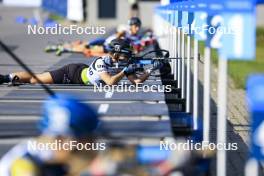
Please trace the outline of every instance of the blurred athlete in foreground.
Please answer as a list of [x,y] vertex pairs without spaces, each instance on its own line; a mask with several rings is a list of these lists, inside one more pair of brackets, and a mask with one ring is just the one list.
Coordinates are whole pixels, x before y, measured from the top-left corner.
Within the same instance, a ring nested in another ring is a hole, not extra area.
[[[90,143],[94,143],[94,137],[92,137],[92,133],[97,129],[99,122],[97,115],[91,107],[80,102],[76,98],[60,95],[55,96],[57,97],[52,97],[47,100],[44,105],[44,111],[39,124],[41,131],[41,135],[35,139],[23,142],[12,148],[9,152],[4,155],[0,161],[0,176],[63,176],[70,175],[75,176],[79,175],[82,168],[87,167],[87,162],[81,162],[89,158],[91,161],[96,154],[96,150],[85,150],[85,152],[78,149],[75,145],[71,145],[71,142],[85,144]],[[60,144],[62,148],[58,148]],[[53,149],[51,145],[51,144],[53,144]]]
[[[95,130],[99,129],[99,121],[96,113],[92,108],[80,102],[76,99],[71,97],[60,95],[56,95],[56,97],[51,97],[45,102],[43,116],[40,121],[39,126],[41,130],[41,136],[35,139],[18,144],[2,157],[0,161],[0,176],[78,176],[82,175],[97,176],[122,176],[126,175],[141,176],[155,176],[176,175],[191,176],[195,175],[200,176],[204,176],[208,175],[210,160],[212,156],[212,152],[208,151],[202,151],[194,152],[179,148],[176,150],[161,150],[159,146],[145,146],[131,145],[127,144],[127,146],[115,144],[112,146],[107,143],[99,142],[95,137]],[[102,147],[95,147],[90,150],[87,149],[79,150],[75,144],[70,148],[71,142],[86,145],[88,143],[98,144]],[[60,144],[65,147],[55,149],[50,144],[56,143],[55,146]],[[29,147],[35,143],[41,147],[34,148]],[[44,144],[47,148],[43,148]],[[107,139],[109,142],[109,135]]]
[[[91,65],[87,65],[82,63],[72,64],[66,65],[59,69],[35,75],[44,83],[49,84],[80,84],[87,85],[89,84],[98,85],[102,84],[113,85],[117,84],[122,78],[126,76],[133,84],[141,83],[145,81],[149,77],[151,73],[160,68],[164,66],[164,64],[157,60],[154,62],[153,67],[145,71],[142,75],[138,76],[135,73],[135,68],[131,65],[129,65],[128,61],[132,54],[131,44],[126,40],[120,39],[116,39],[111,41],[110,48],[110,53],[102,57],[97,58]],[[37,80],[31,77],[31,75],[26,72],[19,72],[17,73],[12,73],[8,75],[0,75],[0,84],[5,83],[13,82],[24,83],[30,83],[34,84],[37,83]],[[128,66],[121,68],[116,66],[119,63],[125,64]]]

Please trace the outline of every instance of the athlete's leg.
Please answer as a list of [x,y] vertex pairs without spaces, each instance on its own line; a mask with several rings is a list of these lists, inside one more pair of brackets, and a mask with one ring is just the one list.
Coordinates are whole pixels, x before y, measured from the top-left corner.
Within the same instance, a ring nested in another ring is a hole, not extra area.
[[86,44],[80,44],[72,46],[72,52],[79,52],[77,53],[82,52],[86,49]]
[[100,56],[105,55],[105,50],[103,46],[95,46],[91,48],[86,48],[83,50],[83,54],[87,57]]
[[87,44],[87,43],[80,41],[75,41],[71,43],[67,43],[63,45],[63,50],[67,52],[82,52],[86,46]]
[[[29,73],[25,72],[16,72],[8,75],[0,75],[0,84],[5,83],[7,83],[12,82],[13,78],[18,77],[18,80],[17,78],[16,82],[25,83],[33,83],[31,84],[37,83],[37,80],[30,75]],[[44,72],[46,73],[36,74],[36,75],[42,82],[48,84],[52,84],[53,82],[53,80],[49,72]]]
[[7,83],[9,83],[13,81],[15,77],[19,78],[15,80],[16,82],[27,83],[29,82],[31,78],[30,74],[29,74],[26,72],[16,72],[14,73],[13,73],[5,75],[0,75],[0,84]]
[[[51,72],[43,72],[45,73],[37,74],[36,73],[36,77],[43,83],[48,84],[53,84],[54,82],[52,77],[50,73]],[[35,84],[39,82],[34,78],[33,77],[30,79],[30,83],[33,84]]]
[[83,41],[79,40],[75,41],[74,42],[73,40],[72,45],[84,43]]
[[90,46],[101,45],[101,46],[104,45],[104,44],[106,40],[106,38],[97,38],[97,39],[90,41],[88,45]]
[[29,83],[32,76],[27,72],[14,72],[16,73],[12,73],[10,74],[12,79],[13,78],[16,76],[20,79],[18,81],[22,83]]

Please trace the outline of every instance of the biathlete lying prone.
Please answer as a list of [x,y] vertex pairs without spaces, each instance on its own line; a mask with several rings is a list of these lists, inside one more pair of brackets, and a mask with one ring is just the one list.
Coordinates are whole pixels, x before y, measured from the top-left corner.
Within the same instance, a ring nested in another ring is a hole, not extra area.
[[56,52],[56,55],[59,56],[63,53],[66,52],[77,53],[81,53],[85,55],[86,57],[97,56],[102,56],[106,53],[108,52],[108,46],[110,42],[114,39],[118,39],[122,38],[130,41],[133,47],[135,53],[137,53],[143,50],[145,46],[147,46],[153,44],[155,45],[156,41],[153,36],[151,31],[147,31],[142,37],[139,33],[139,32],[141,28],[141,20],[136,17],[132,17],[128,22],[129,26],[129,30],[120,29],[114,34],[106,38],[99,38],[94,40],[90,42],[82,41],[75,41],[70,43],[66,43],[57,45],[50,45],[45,48],[46,53],[47,52]]
[[[152,67],[143,72],[143,74],[139,76],[136,75],[136,71],[133,65],[129,65],[129,59],[132,55],[132,49],[129,41],[122,39],[116,39],[111,42],[109,46],[110,52],[104,56],[98,58],[94,61],[89,66],[83,63],[73,64],[66,65],[59,69],[39,74],[36,75],[38,79],[44,83],[49,84],[78,84],[89,85],[87,84],[99,85],[100,83],[110,85],[115,85],[125,76],[134,84],[143,82],[149,77],[152,72],[161,68],[164,64],[156,59]],[[32,78],[27,72],[18,72],[16,73],[12,73],[8,75],[0,75],[0,84],[5,83],[13,82],[13,81],[21,83],[38,83],[36,79]],[[128,65],[122,68],[116,67],[116,63],[120,63]]]

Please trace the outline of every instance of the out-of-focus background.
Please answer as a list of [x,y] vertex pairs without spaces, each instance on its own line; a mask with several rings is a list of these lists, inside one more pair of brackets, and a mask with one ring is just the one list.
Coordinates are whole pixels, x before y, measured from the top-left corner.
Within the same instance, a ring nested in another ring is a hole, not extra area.
[[[13,51],[22,58],[25,63],[34,71],[38,73],[48,69],[53,65],[61,61],[67,61],[69,54],[58,57],[52,54],[48,54],[43,51],[47,44],[78,40],[85,40],[89,41],[98,37],[107,36],[117,27],[122,24],[126,25],[128,20],[132,16],[136,16],[141,17],[143,28],[153,28],[154,10],[157,5],[169,3],[169,0],[68,0],[0,0],[0,37],[9,47]],[[227,165],[228,175],[243,175],[243,169],[248,158],[250,129],[250,122],[245,95],[245,87],[247,76],[252,73],[259,72],[264,72],[264,5],[258,5],[256,13],[257,29],[257,38],[256,59],[251,61],[229,61],[228,69],[229,75],[232,80],[228,88],[229,92],[228,97],[228,126],[227,130],[228,142],[238,142],[238,151],[234,151],[228,152],[227,161]],[[66,26],[73,24],[80,26],[102,26],[106,27],[106,35],[100,35],[27,35],[27,24],[53,25],[60,24]],[[0,157],[7,152],[10,148],[25,138],[16,137],[5,123],[10,118],[3,115],[0,119],[0,138]],[[212,94],[211,101],[213,102],[211,108],[212,124],[211,134],[215,143],[217,106],[215,103],[217,99],[217,71],[218,55],[216,50],[212,50],[213,69],[212,74]],[[8,56],[4,51],[0,49],[0,74],[6,74],[16,71],[24,70]],[[11,122],[14,129],[20,129],[22,120],[26,121],[32,119],[18,115]],[[0,90],[0,98],[19,88],[2,86]],[[20,114],[14,107],[9,107],[4,101],[0,102],[6,110]],[[79,58],[85,59],[82,55],[77,54],[70,57],[71,61],[76,58],[76,62]],[[29,130],[24,133],[27,134],[32,125],[33,124],[23,127]],[[202,84],[202,68],[199,73]],[[24,136],[22,131],[16,131],[19,135]],[[199,43],[201,49],[205,43]],[[212,169],[212,175],[215,175],[215,169]],[[202,107],[202,98],[199,103]],[[199,68],[203,67],[202,62]],[[211,168],[215,168],[214,164]],[[201,53],[203,56],[203,49]],[[6,100],[8,102],[13,100]]]
[[[43,0],[43,9],[53,13],[53,15],[57,15],[66,19],[81,22],[85,22],[94,25],[113,26],[117,24],[126,24],[127,20],[130,16],[130,10],[132,5],[136,2],[139,10],[139,15],[144,22],[143,25],[149,27],[152,25],[152,21],[154,10],[153,12],[154,7],[160,4],[160,0],[142,0],[138,1],[130,0],[75,0],[61,1]],[[11,6],[36,7],[36,8],[41,7],[42,1],[40,0],[27,0],[23,1],[15,0],[2,0],[3,5]]]
[[[89,23],[88,24],[108,26],[112,26],[116,24],[124,24],[130,16],[130,10],[133,3],[137,2],[139,11],[139,15],[143,22],[143,25],[147,27],[151,27],[153,18],[154,10],[153,12],[154,7],[161,3],[166,4],[168,0],[104,0],[68,0],[63,1],[43,0],[44,5],[44,9],[50,12],[53,12],[53,15],[57,15],[70,20]],[[21,1],[17,0],[1,0],[0,3],[7,6],[35,7],[41,7],[42,0],[25,0]],[[264,5],[258,5],[257,8],[257,25],[264,27]]]

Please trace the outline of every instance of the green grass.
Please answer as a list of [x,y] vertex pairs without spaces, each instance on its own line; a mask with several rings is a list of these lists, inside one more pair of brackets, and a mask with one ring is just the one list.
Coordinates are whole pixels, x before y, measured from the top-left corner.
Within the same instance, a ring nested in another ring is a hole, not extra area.
[[55,21],[60,22],[64,20],[64,18],[58,15],[51,13],[49,14],[49,18]]
[[[254,60],[250,61],[246,61],[232,60],[228,62],[228,71],[229,75],[233,78],[236,88],[245,88],[245,86],[247,78],[250,74],[257,73],[263,73],[264,75],[264,28],[258,28],[256,33],[257,37],[256,57]],[[214,48],[212,51],[212,56],[211,54],[213,65],[214,63],[217,67],[218,59],[218,54],[217,52]],[[199,48],[204,48],[205,45],[204,42],[199,42]],[[201,53],[203,56],[203,52],[201,49]]]
[[260,73],[260,72],[264,73],[264,29],[262,28],[258,28],[256,33],[257,37],[256,57],[254,60],[250,61],[230,61],[229,64],[229,68],[228,70],[230,75],[233,79],[237,88],[245,88],[246,80],[249,75],[253,73]]

